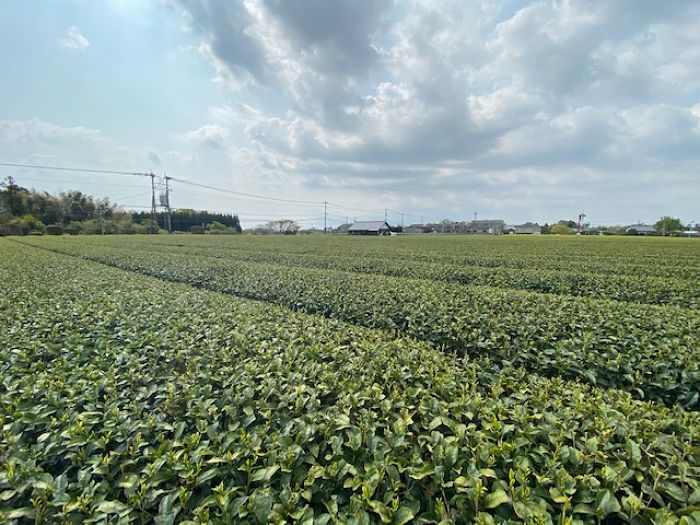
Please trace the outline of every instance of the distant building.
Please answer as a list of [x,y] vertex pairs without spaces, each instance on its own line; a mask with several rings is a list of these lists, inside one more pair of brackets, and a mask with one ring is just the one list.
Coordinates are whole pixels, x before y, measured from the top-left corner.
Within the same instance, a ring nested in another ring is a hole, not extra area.
[[632,235],[651,235],[656,234],[656,230],[654,226],[642,224],[635,224],[627,227],[625,230],[626,233]]
[[402,233],[414,234],[419,233],[426,233],[426,225],[422,224],[412,224],[408,226],[407,226],[402,229]]
[[454,232],[457,233],[467,233],[468,231],[468,223],[467,223],[463,221],[459,222],[455,222],[454,225]]
[[370,235],[381,236],[390,234],[390,228],[387,222],[383,221],[364,221],[362,222],[354,222],[348,229],[348,233],[351,235]]
[[521,225],[512,226],[513,233],[518,234],[541,234],[542,227],[536,223],[527,222]]
[[[429,223],[425,225],[424,226],[424,233],[444,233],[445,231],[445,224],[443,223]],[[448,230],[449,232],[449,228],[448,226]]]
[[502,220],[474,220],[466,225],[466,233],[483,234],[500,234],[504,232],[505,222]]
[[447,234],[460,233],[466,233],[467,224],[463,222],[446,220],[436,223],[430,223],[422,225],[423,233],[443,233]]
[[529,234],[541,233],[541,228],[538,224],[529,223],[519,226],[507,226],[503,220],[480,220],[468,222],[445,220],[437,223],[417,224],[412,224],[403,228],[403,233],[414,234],[422,233],[467,234],[500,234],[510,230],[514,233],[531,233]]

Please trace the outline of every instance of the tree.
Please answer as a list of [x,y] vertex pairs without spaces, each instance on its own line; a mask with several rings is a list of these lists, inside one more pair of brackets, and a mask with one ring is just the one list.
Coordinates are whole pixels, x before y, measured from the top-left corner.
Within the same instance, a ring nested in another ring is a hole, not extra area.
[[32,231],[36,231],[44,233],[46,228],[45,224],[41,221],[37,219],[31,214],[26,214],[19,219],[18,223],[22,228],[23,232],[26,234]]
[[249,231],[254,234],[263,235],[270,233],[270,225],[268,224],[258,224],[253,228]]
[[[189,232],[192,226],[208,225],[217,222],[228,228],[227,232],[232,233],[241,233],[242,229],[238,215],[215,213],[182,208],[171,211],[171,225],[173,231],[182,231]],[[146,224],[150,224],[151,217],[150,212],[136,212],[132,214],[134,222]],[[157,212],[157,222],[160,224],[165,224],[166,217],[164,212]]]
[[670,233],[678,232],[683,230],[683,225],[680,219],[669,216],[662,216],[655,224],[655,230],[663,235],[672,234]]
[[440,221],[441,229],[441,233],[450,232],[451,228],[452,230],[454,226],[454,221],[453,221],[448,218],[446,218]]
[[560,235],[569,235],[573,233],[571,228],[568,225],[564,224],[556,224],[550,227],[550,233]]
[[63,224],[73,221],[83,221],[94,217],[97,207],[94,198],[79,191],[73,190],[60,193],[59,197],[62,220]]
[[272,231],[281,233],[285,235],[294,235],[299,231],[300,227],[295,221],[291,220],[280,220],[278,221],[274,221],[271,223]]
[[235,228],[231,226],[227,226],[219,221],[214,221],[206,225],[206,230],[211,233],[218,234],[230,234],[239,233]]
[[24,215],[26,206],[26,195],[29,191],[26,189],[17,185],[13,177],[9,176],[6,181],[0,184],[3,189],[0,193],[0,199],[2,202],[2,207],[7,209],[11,215],[18,217]]
[[242,233],[242,229],[238,215],[234,215],[233,218],[233,223],[231,226],[234,230],[238,234]]
[[217,221],[214,221],[209,224],[205,228],[209,231],[214,231],[223,232],[227,231],[227,227],[223,224]]

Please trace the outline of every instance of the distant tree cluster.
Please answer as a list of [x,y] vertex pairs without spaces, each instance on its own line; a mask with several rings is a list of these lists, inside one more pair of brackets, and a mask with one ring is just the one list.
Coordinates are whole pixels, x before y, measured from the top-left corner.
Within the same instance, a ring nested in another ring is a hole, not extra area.
[[[101,199],[73,190],[56,194],[28,189],[18,185],[11,176],[0,182],[0,234],[8,234],[79,233],[119,233],[123,234],[136,233],[148,233],[151,228],[151,214],[147,212],[126,212],[107,198]],[[192,226],[204,226],[209,233],[241,233],[241,227],[238,215],[214,213],[186,209],[172,211],[172,231],[189,232]],[[158,213],[156,218],[160,228],[164,228],[166,223],[165,213]]]
[[68,191],[54,195],[47,192],[40,192],[19,186],[11,176],[0,183],[0,226],[13,227],[15,231],[25,234],[33,232],[44,233],[48,225],[58,225],[70,231],[101,231],[105,228],[115,232],[125,228],[125,224],[131,224],[131,215],[106,199],[98,199],[78,191]]
[[114,214],[119,212],[117,205],[110,203],[108,199],[98,199],[78,191],[61,192],[57,195],[28,189],[17,185],[12,177],[8,178],[0,183],[0,209],[7,215],[14,217],[20,217],[30,215],[45,224],[67,224],[74,221],[83,221],[100,215],[110,219]]
[[573,228],[565,223],[557,223],[559,224],[552,225],[549,229],[549,233],[559,235],[569,235],[573,234]]
[[[620,225],[612,226],[602,226],[592,227],[588,224],[583,224],[583,233],[588,234],[613,235],[664,235],[677,236],[682,234],[686,230],[690,232],[700,231],[700,226],[696,224],[692,224],[684,225],[679,218],[668,216],[663,216],[652,226],[642,224],[629,226]],[[576,233],[578,226],[573,220],[561,220],[552,225],[546,224],[542,227],[541,234],[552,234],[567,235]]]
[[281,220],[271,221],[267,223],[258,225],[248,230],[249,233],[261,235],[272,234],[295,235],[300,231],[300,225],[295,221],[287,219],[283,219]]
[[[178,209],[171,212],[171,225],[173,231],[189,232],[193,226],[204,226],[209,232],[228,233],[241,233],[242,229],[240,223],[239,217],[234,214],[213,213],[205,211],[199,211],[192,209]],[[133,220],[140,223],[148,224],[151,220],[151,216],[150,212],[133,212]],[[163,211],[156,214],[157,223],[162,227],[166,224],[166,215]]]
[[673,234],[679,232],[683,231],[684,227],[680,219],[669,216],[663,216],[654,225],[656,232],[665,235]]

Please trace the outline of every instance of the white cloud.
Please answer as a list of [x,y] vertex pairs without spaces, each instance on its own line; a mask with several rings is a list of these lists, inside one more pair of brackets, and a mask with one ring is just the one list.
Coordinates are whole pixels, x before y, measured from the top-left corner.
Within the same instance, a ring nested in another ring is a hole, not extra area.
[[22,145],[39,146],[43,149],[70,144],[78,144],[83,143],[94,147],[107,145],[110,141],[102,135],[101,131],[80,126],[71,127],[61,126],[36,119],[22,121],[18,120],[0,120],[0,143],[8,146],[13,144],[18,146]]
[[174,150],[164,150],[152,147],[136,148],[128,146],[104,134],[100,130],[77,126],[63,126],[35,119],[29,120],[0,120],[0,158],[6,161],[28,164],[43,164],[104,169],[143,171],[164,168],[174,169],[190,167],[197,157],[193,153]]
[[202,144],[216,148],[224,148],[228,135],[228,129],[217,124],[208,124],[189,132],[182,134],[178,136],[181,140],[198,144]]
[[61,46],[70,49],[79,50],[83,50],[90,46],[90,41],[82,34],[77,26],[70,26],[67,30],[66,35],[60,42]]
[[[225,144],[227,126],[242,128],[249,143],[244,149],[247,164],[278,176],[295,177],[314,188],[372,187],[385,198],[418,203],[427,191],[440,196],[438,201],[462,209],[455,199],[440,192],[446,182],[463,196],[489,206],[560,206],[607,191],[598,201],[602,205],[626,184],[640,203],[653,197],[662,179],[651,174],[658,169],[666,186],[688,185],[689,174],[700,167],[698,101],[700,94],[700,9],[690,0],[660,3],[655,0],[543,0],[466,3],[456,0],[413,1],[400,3],[250,0],[227,4],[214,0],[174,0],[192,32],[202,39],[201,53],[212,65],[216,78],[232,89],[231,104],[211,112],[217,124],[185,134],[190,140]],[[691,208],[690,198],[680,197],[686,210]]]

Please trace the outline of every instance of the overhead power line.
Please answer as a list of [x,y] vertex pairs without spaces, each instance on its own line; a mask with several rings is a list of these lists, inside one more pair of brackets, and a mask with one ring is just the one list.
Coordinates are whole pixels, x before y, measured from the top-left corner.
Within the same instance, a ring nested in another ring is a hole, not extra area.
[[345,206],[346,205],[341,205],[328,202],[328,206],[331,207],[337,208],[341,210],[358,211],[364,212],[375,213],[379,214],[383,213],[383,209],[376,208],[376,209],[361,208]]
[[[119,187],[128,188],[135,188],[134,184],[120,184],[109,182],[102,181],[96,182],[75,180],[55,179],[51,179],[51,183],[68,184],[90,185],[107,186],[113,188]],[[46,179],[29,177],[20,176],[20,182],[23,183],[26,181],[39,182],[47,182]]]
[[223,192],[245,197],[280,202],[303,204],[318,206],[324,203],[321,201],[313,201],[305,200],[289,199],[259,195],[231,190],[210,185],[190,181],[185,179],[173,177],[169,177],[169,179],[178,182],[215,191]]
[[[178,191],[186,191],[186,196],[193,196],[204,197],[210,199],[225,200],[230,201],[231,197],[224,195],[217,195],[213,193],[207,193],[194,191],[184,190],[182,189]],[[308,204],[307,201],[301,201],[297,204],[302,207],[317,207],[323,204],[321,202],[313,202],[312,204]],[[219,189],[211,191],[224,191],[227,193],[231,193],[235,190],[228,190]],[[169,179],[178,182],[182,182],[178,179],[175,179],[168,177]],[[170,189],[172,193],[176,193],[177,190]],[[257,207],[258,203],[249,203]],[[290,204],[295,204],[294,202]]]
[[[280,202],[294,203],[314,205],[322,205],[323,201],[314,201],[273,197],[242,192],[200,183],[177,177],[166,177],[170,180],[215,191],[223,192],[245,197]],[[10,163],[0,162],[0,166],[40,169],[79,172],[99,174],[113,174],[146,177],[151,177],[151,173],[134,172],[115,170],[108,170],[83,168],[33,164]]]
[[[415,217],[424,217],[416,214],[410,214],[388,209],[383,210],[348,206],[325,201],[318,201],[286,198],[262,195],[238,191],[197,182],[178,177],[165,176],[166,181],[174,181],[179,183],[214,191],[252,199],[301,205],[306,206],[324,206],[326,216],[330,215],[340,216],[340,213],[334,213],[327,208],[333,208],[344,213],[348,211],[379,215],[388,211],[404,216]],[[142,172],[119,170],[112,170],[35,164],[0,162],[0,166],[22,168],[76,172],[107,175],[119,175],[143,177],[149,177],[153,180],[155,176],[152,172]],[[155,198],[155,189],[152,190],[153,198]],[[128,207],[141,207],[135,206],[124,205]]]
[[116,201],[121,200],[127,200],[129,199],[151,195],[151,192],[141,192],[141,193],[130,195],[123,197],[116,197],[112,199]]
[[407,217],[422,218],[426,218],[430,219],[427,216],[418,214],[407,213],[392,209],[388,208],[387,207],[387,211],[392,212],[395,214],[403,215]]
[[130,172],[126,171],[108,170],[94,169],[56,166],[27,164],[9,163],[0,162],[0,166],[13,167],[28,168],[52,170],[90,173],[99,174],[114,174],[132,176],[150,176],[150,173]]

